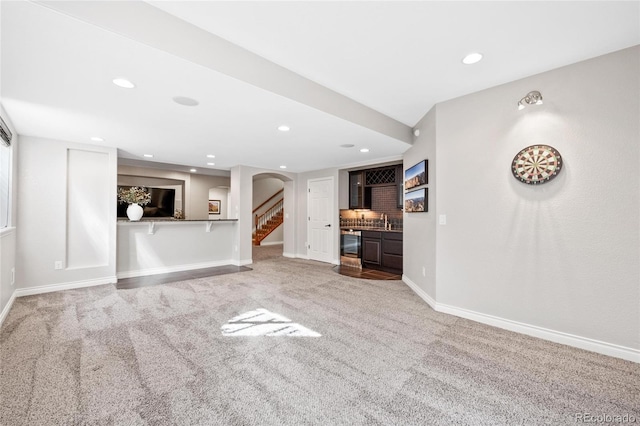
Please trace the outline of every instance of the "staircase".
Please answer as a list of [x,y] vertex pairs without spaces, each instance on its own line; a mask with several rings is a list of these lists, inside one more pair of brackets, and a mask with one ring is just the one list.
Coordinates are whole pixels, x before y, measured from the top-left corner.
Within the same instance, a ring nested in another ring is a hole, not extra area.
[[[264,239],[279,226],[283,223],[283,219],[284,215],[283,210],[283,194],[284,190],[280,190],[275,194],[259,206],[253,211],[255,218],[255,226],[253,234],[253,245],[259,246]],[[263,214],[259,215],[255,214],[258,211],[270,202],[274,203]]]

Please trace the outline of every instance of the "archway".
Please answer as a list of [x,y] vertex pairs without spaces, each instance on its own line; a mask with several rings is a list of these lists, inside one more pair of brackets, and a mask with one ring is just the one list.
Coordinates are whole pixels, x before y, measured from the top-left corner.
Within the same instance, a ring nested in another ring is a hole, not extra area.
[[255,217],[252,212],[253,206],[254,177],[260,180],[263,175],[278,179],[284,183],[283,238],[283,256],[288,257],[295,257],[296,198],[295,189],[296,174],[284,172],[280,173],[271,170],[254,168],[249,166],[236,166],[231,168],[230,203],[232,211],[230,217],[238,220],[237,227],[237,244],[234,248],[235,260],[239,266],[253,263],[252,257],[253,245],[253,229],[255,222]]
[[284,238],[284,180],[282,176],[266,173],[261,173],[253,176],[252,197],[252,216],[253,220],[252,233],[252,258],[254,263],[273,258],[282,256],[283,252]]

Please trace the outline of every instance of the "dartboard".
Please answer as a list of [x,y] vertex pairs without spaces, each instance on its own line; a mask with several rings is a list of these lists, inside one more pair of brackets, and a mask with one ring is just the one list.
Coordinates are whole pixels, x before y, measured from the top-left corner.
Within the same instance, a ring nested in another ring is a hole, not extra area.
[[562,167],[562,159],[560,153],[554,148],[547,145],[534,145],[525,148],[518,153],[514,158],[512,164],[512,172],[515,178],[524,183],[534,185],[546,183],[556,177]]

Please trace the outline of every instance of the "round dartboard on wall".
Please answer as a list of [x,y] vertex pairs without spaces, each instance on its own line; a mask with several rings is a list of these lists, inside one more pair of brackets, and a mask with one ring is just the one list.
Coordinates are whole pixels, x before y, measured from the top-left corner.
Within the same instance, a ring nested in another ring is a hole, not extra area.
[[562,159],[560,153],[553,147],[546,145],[532,145],[521,150],[514,158],[512,164],[512,172],[515,178],[524,183],[534,185],[546,183],[556,177],[562,168]]

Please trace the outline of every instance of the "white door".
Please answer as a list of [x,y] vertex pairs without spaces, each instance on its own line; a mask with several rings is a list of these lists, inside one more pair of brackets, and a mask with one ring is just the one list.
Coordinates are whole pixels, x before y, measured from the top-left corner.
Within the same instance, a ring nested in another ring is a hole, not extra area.
[[332,176],[327,178],[308,180],[308,228],[307,232],[308,240],[308,259],[331,263],[333,259],[334,239],[335,231],[333,222],[334,212],[333,199],[334,201],[334,180]]

